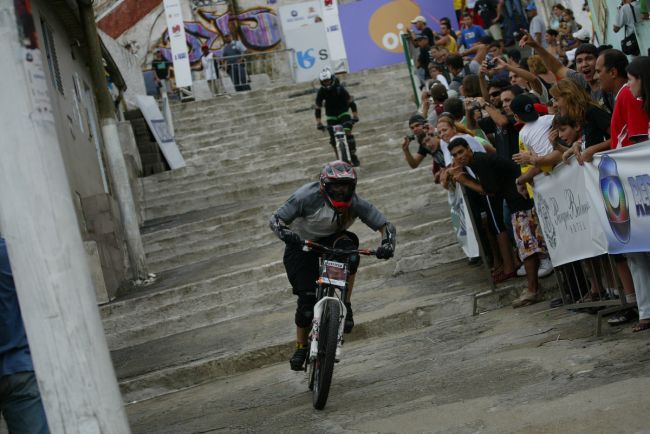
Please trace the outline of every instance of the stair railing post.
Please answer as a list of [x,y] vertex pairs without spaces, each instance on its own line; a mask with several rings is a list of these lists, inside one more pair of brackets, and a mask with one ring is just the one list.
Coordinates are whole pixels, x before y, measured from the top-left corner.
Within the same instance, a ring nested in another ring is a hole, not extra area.
[[88,58],[88,63],[100,121],[104,146],[112,183],[122,219],[133,279],[142,281],[148,277],[145,254],[138,222],[138,218],[129,178],[128,171],[120,142],[114,107],[109,91],[103,64],[103,59],[94,15],[93,0],[77,0],[84,37],[84,42]]

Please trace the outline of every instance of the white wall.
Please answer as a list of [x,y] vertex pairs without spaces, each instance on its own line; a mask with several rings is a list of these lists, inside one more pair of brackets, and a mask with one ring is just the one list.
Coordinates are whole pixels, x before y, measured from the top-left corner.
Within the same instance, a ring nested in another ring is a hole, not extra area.
[[131,108],[136,106],[135,95],[146,95],[146,90],[139,59],[115,40],[100,30],[98,29],[99,35],[119,69],[122,76],[127,86],[125,97],[127,103]]
[[[45,55],[43,60],[54,113],[58,137],[72,190],[80,198],[105,193],[95,140],[99,131],[93,121],[93,117],[96,112],[93,101],[92,84],[88,70],[80,61],[84,56],[77,46],[67,36],[66,29],[61,26],[57,18],[50,13],[51,8],[41,7],[45,0],[37,0],[34,4],[34,17],[41,47],[44,52],[41,18],[52,28],[63,88],[63,94],[54,87]],[[77,85],[79,93],[75,92],[75,76]]]

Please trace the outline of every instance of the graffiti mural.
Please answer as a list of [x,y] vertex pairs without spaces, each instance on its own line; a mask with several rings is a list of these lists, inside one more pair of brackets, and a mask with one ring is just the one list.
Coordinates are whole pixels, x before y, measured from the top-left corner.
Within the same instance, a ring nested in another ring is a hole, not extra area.
[[[281,43],[282,35],[278,17],[273,9],[261,6],[245,10],[235,15],[228,11],[221,13],[214,10],[203,9],[199,8],[196,12],[198,21],[188,21],[184,22],[190,62],[193,68],[200,69],[202,54],[201,46],[206,44],[217,57],[221,56],[223,41],[222,36],[227,33],[237,33],[240,41],[251,51],[267,51],[276,47]],[[158,46],[167,60],[172,61],[168,31],[164,30]]]

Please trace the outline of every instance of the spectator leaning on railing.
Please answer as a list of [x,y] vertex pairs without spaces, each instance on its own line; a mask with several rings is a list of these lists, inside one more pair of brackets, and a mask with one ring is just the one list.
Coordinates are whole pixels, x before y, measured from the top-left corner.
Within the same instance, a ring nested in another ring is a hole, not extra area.
[[[450,169],[450,173],[455,181],[482,195],[494,195],[506,199],[510,211],[519,257],[523,261],[526,272],[528,285],[519,298],[513,301],[512,306],[516,308],[536,303],[543,300],[539,290],[538,271],[540,263],[540,254],[545,254],[547,250],[532,199],[522,196],[515,187],[515,183],[520,175],[519,167],[511,161],[494,154],[479,153],[473,152],[464,138],[454,138],[448,146],[454,160],[454,167]],[[467,167],[472,171],[473,177],[465,170]]]

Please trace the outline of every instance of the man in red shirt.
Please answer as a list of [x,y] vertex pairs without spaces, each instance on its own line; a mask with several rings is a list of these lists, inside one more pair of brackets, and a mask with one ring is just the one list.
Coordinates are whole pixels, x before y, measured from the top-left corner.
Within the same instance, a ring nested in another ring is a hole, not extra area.
[[642,106],[642,102],[633,95],[628,85],[624,85],[616,98],[614,109],[611,120],[611,145],[612,149],[628,146],[637,142],[647,140],[648,132],[649,119]]

